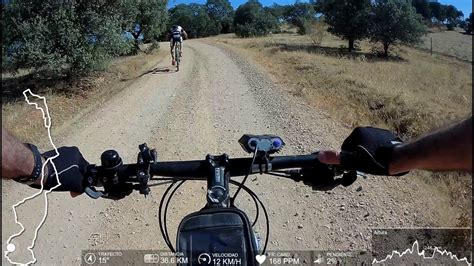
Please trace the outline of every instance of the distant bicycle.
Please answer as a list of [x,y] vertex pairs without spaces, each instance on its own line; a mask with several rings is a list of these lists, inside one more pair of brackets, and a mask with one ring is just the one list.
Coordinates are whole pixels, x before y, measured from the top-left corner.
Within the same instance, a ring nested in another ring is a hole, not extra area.
[[171,47],[170,52],[173,58],[173,64],[175,64],[178,72],[179,70],[182,52],[181,50],[182,48],[183,36],[185,40],[186,39],[188,38],[187,34],[181,26],[177,25],[173,25],[171,29],[168,31],[167,35],[167,39],[170,39],[170,43]]

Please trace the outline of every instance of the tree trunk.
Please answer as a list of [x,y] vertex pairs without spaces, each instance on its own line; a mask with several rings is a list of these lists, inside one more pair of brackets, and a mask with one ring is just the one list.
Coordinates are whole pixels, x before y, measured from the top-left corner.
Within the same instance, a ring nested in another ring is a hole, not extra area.
[[352,52],[354,48],[354,39],[349,39],[349,47],[348,48],[349,52]]
[[389,43],[384,43],[383,46],[384,52],[384,56],[387,57],[388,57],[388,53]]

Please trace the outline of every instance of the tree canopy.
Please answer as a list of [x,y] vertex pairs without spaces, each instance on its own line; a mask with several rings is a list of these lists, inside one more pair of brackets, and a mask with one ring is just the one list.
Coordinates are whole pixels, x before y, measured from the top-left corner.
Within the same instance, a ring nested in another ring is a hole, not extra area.
[[466,19],[466,24],[465,29],[467,33],[472,34],[470,33],[474,32],[473,28],[473,24],[474,20],[473,13],[470,13],[469,18]]
[[344,39],[348,40],[349,44],[348,47],[349,51],[354,50],[354,41],[368,37],[369,33],[370,17],[371,0],[360,0],[356,1],[350,0],[321,0],[315,3],[317,10],[324,14],[325,21],[329,26],[328,31]]
[[181,4],[174,7],[169,10],[170,14],[170,25],[176,24],[182,26],[187,32],[189,37],[192,38],[205,37],[210,35],[214,35],[219,33],[215,23],[209,16],[206,8],[204,5],[196,4]]
[[430,8],[429,5],[428,0],[412,0],[412,4],[415,8],[417,13],[421,15],[422,15],[423,18],[430,18],[431,14]]
[[409,43],[414,43],[418,42],[425,31],[424,26],[421,21],[421,15],[417,14],[415,9],[407,0],[375,0],[373,7],[373,13],[372,24],[370,28],[370,37],[372,41],[382,43],[384,50],[384,55],[387,56],[389,46],[398,42]]
[[207,13],[212,20],[216,23],[217,31],[219,33],[227,33],[231,32],[234,13],[232,6],[228,0],[207,0],[206,5]]
[[315,20],[316,12],[313,4],[309,3],[296,2],[295,4],[286,6],[282,13],[282,16],[284,20],[298,28],[298,33],[302,34],[306,34],[305,25],[309,22]]
[[233,23],[235,32],[238,36],[242,37],[261,36],[266,35],[278,27],[277,19],[256,0],[251,0],[246,3],[238,7],[236,11]]

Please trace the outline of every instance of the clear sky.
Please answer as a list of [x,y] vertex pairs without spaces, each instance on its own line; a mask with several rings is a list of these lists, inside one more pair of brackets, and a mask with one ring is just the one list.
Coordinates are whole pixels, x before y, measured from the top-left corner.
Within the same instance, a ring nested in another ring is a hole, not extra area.
[[[455,6],[455,7],[463,12],[465,17],[468,17],[472,10],[472,0],[440,0],[438,1],[444,4],[451,4]],[[185,3],[185,4],[192,3],[197,3],[204,4],[207,0],[168,0],[168,6],[171,7],[178,4]],[[258,0],[265,6],[271,5],[274,3],[281,4],[279,5],[291,4],[295,2],[294,0]],[[244,3],[248,0],[229,0],[234,8],[234,9]],[[306,1],[301,1],[304,2]]]

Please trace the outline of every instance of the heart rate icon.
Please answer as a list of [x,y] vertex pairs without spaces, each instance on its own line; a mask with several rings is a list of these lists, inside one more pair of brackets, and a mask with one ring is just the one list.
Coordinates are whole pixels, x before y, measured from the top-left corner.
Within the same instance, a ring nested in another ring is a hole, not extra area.
[[259,264],[263,264],[263,263],[266,259],[266,255],[256,255],[256,259]]

